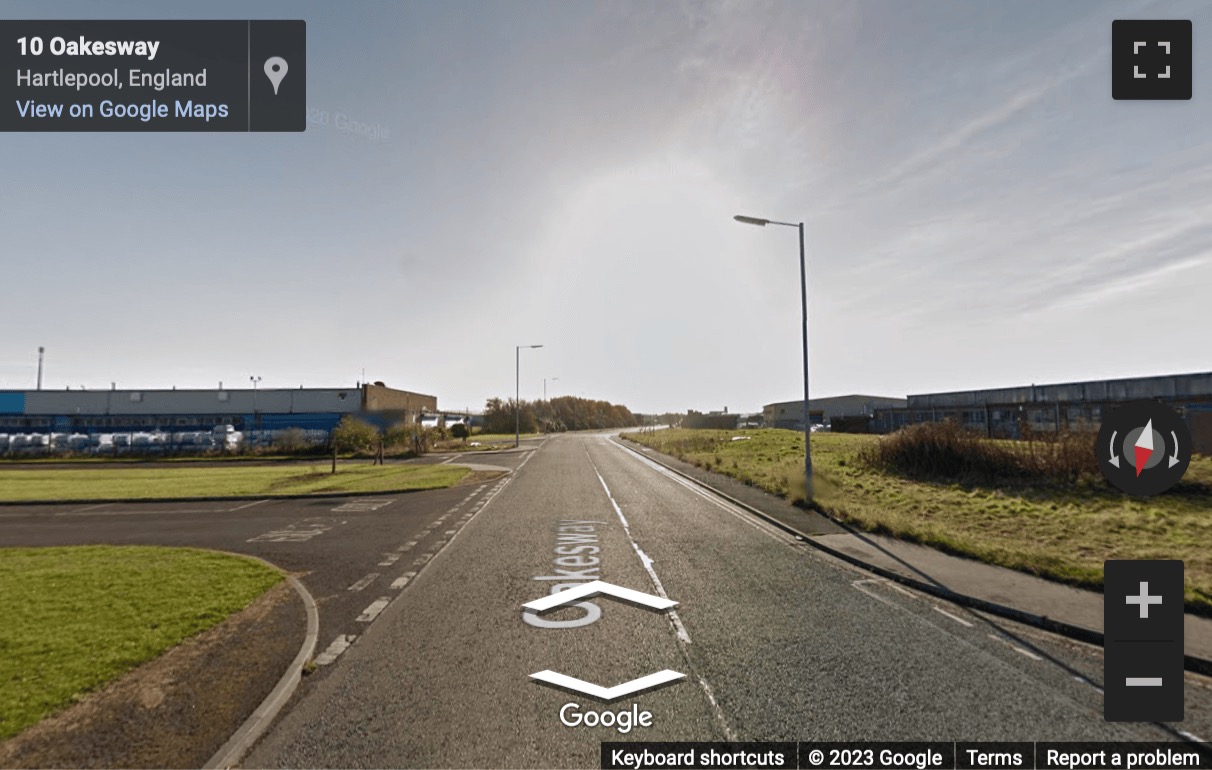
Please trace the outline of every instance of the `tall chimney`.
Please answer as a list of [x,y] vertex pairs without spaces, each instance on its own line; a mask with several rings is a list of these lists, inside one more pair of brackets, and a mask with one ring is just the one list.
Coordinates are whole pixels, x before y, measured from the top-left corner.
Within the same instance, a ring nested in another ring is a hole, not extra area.
[[43,361],[44,347],[39,345],[38,352],[37,386],[38,391],[42,391],[43,375]]

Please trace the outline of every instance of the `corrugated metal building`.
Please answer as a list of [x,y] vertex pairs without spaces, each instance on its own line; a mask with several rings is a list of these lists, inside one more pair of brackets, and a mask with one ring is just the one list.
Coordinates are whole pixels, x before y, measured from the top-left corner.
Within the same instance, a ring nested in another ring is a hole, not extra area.
[[1191,429],[1197,451],[1212,452],[1212,420],[1202,416],[1212,411],[1212,372],[1044,385],[1031,385],[1007,388],[911,395],[904,409],[876,409],[871,423],[873,432],[887,433],[909,424],[950,420],[992,436],[1018,438],[1029,432],[1054,432],[1058,430],[1098,430],[1105,408],[1130,400],[1154,399],[1168,403],[1184,414]]
[[163,390],[64,390],[0,391],[0,433],[80,433],[87,434],[141,431],[171,431],[208,430],[217,425],[232,425],[238,430],[272,431],[293,428],[330,431],[344,415],[354,415],[383,427],[402,422],[415,422],[419,414],[437,412],[436,397],[394,389],[378,384],[368,384],[347,388]]
[[[856,394],[850,395],[820,398],[809,398],[809,418],[812,423],[819,424],[831,423],[833,418],[860,415],[871,416],[877,408],[906,407],[906,399]],[[763,406],[763,424],[768,427],[803,430],[803,399],[797,401],[772,403]]]

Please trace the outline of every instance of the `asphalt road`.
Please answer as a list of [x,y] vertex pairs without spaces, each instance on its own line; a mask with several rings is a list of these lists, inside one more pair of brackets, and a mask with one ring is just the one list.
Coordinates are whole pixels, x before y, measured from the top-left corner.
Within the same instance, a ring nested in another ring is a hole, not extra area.
[[[834,560],[690,487],[604,436],[572,435],[549,438],[504,484],[477,493],[491,496],[463,526],[408,584],[317,680],[310,682],[245,761],[248,767],[596,767],[603,740],[1165,740],[1177,737],[1158,724],[1108,724],[1102,718],[1100,650],[1033,630],[986,618],[886,583]],[[658,613],[601,597],[584,606],[559,609],[527,622],[521,604],[592,577],[679,601],[673,613]],[[665,669],[687,674],[680,682],[604,705],[530,680],[529,674],[548,669],[608,687]],[[652,713],[652,725],[623,735],[611,728],[565,727],[558,713],[569,702],[583,711],[639,708]],[[1191,682],[1184,730],[1206,732],[1212,705],[1205,683]],[[378,521],[384,553],[405,537],[382,510],[365,517]],[[358,531],[344,526],[318,537],[336,543]],[[343,581],[371,568],[349,566]]]
[[[527,443],[522,451],[429,457],[424,462],[465,461],[516,469],[507,477],[433,492],[311,500],[0,507],[0,537],[5,545],[148,543],[207,547],[258,555],[300,576],[321,610],[318,666],[244,763],[249,767],[597,767],[601,740],[1165,740],[1177,737],[1161,725],[1105,723],[1101,713],[1102,650],[955,607],[870,577],[719,501],[604,436],[580,434]],[[679,601],[673,613],[658,613],[606,598],[536,616],[524,613],[521,604],[594,578]],[[608,687],[667,669],[687,675],[681,681],[606,704],[532,681],[529,675],[547,669]],[[653,725],[623,734],[612,728],[565,727],[558,712],[569,702],[582,711],[651,711]],[[1205,738],[1212,734],[1212,690],[1205,679],[1189,678],[1185,730]]]

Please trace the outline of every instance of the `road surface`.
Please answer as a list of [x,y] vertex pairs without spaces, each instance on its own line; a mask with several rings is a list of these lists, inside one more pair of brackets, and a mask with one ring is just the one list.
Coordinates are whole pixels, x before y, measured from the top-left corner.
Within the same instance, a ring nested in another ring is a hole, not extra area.
[[[902,588],[829,557],[693,486],[606,435],[575,434],[528,443],[519,451],[464,458],[514,470],[509,476],[440,491],[342,499],[0,508],[6,546],[103,542],[190,545],[253,553],[299,574],[321,609],[317,667],[243,764],[251,767],[597,767],[601,741],[720,740],[789,741],[839,740],[1080,741],[1176,739],[1175,728],[1146,724],[1106,724],[1101,713],[1102,650],[965,610]],[[524,612],[522,604],[595,579],[675,600],[673,612],[656,612],[604,597],[539,615]],[[534,672],[553,671],[609,688],[665,669],[686,675],[671,684],[606,704],[532,680]],[[621,733],[616,728],[565,726],[559,713],[570,717],[590,711],[648,711],[652,724]],[[1212,693],[1205,679],[1188,679],[1186,732],[1211,735]]]

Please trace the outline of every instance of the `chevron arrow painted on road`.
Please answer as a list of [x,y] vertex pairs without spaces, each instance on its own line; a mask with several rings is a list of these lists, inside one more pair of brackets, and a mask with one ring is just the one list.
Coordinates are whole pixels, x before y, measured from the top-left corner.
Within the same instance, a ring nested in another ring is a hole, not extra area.
[[600,594],[608,595],[632,603],[641,605],[656,610],[666,610],[676,606],[678,602],[618,586],[599,580],[595,580],[545,597],[522,605],[525,609],[537,612],[542,612]]
[[611,701],[685,678],[685,674],[667,669],[608,688],[549,670],[541,671],[530,675],[531,678],[552,685],[584,694],[603,701]]

